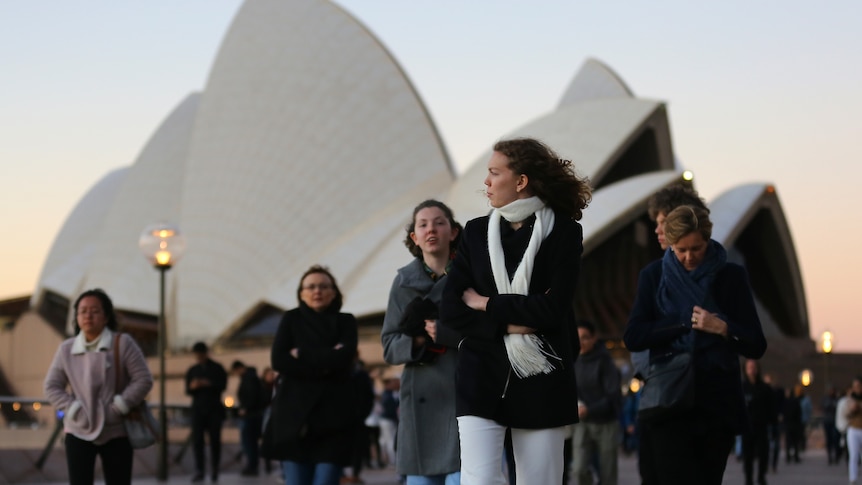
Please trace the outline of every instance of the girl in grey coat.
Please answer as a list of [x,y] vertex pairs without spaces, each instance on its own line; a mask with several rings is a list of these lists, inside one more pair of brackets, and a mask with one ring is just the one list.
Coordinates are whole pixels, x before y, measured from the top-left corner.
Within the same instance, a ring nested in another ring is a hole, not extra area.
[[392,285],[382,331],[384,358],[388,364],[405,365],[401,378],[399,421],[397,440],[396,471],[407,478],[406,485],[450,485],[460,483],[460,456],[458,430],[455,414],[455,385],[456,353],[460,335],[448,328],[437,325],[437,309],[461,230],[460,224],[455,221],[451,209],[437,200],[426,200],[414,208],[412,221],[407,226],[405,244],[416,259],[399,269]]

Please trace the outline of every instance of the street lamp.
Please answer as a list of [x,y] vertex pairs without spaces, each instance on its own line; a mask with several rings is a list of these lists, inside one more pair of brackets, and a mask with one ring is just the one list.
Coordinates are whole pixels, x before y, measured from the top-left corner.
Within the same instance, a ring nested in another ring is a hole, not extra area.
[[800,373],[799,380],[803,387],[808,387],[813,380],[813,373],[808,369],[803,369]]
[[158,325],[159,392],[160,396],[159,407],[160,440],[158,446],[158,456],[157,479],[162,482],[167,481],[167,420],[165,402],[165,362],[166,340],[165,303],[165,274],[182,255],[185,248],[185,241],[176,226],[166,223],[157,223],[149,226],[143,231],[139,239],[139,247],[147,259],[160,273],[160,305]]
[[833,348],[833,334],[829,331],[823,331],[821,338],[821,347],[824,357],[824,384],[828,393],[830,384],[829,375],[829,356],[831,355]]

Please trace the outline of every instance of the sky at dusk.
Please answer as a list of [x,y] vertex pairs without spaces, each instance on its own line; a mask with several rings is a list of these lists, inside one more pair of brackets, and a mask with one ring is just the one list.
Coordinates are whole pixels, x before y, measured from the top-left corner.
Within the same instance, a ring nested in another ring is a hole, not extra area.
[[[554,109],[579,67],[590,57],[602,61],[621,77],[637,97],[664,101],[667,105],[675,154],[682,166],[695,172],[695,186],[708,201],[736,185],[751,182],[774,183],[789,223],[802,270],[813,338],[828,329],[835,334],[835,351],[862,351],[862,326],[853,318],[862,270],[862,252],[856,243],[862,236],[862,190],[858,189],[862,171],[862,1],[816,1],[628,2],[396,0],[340,0],[335,2],[367,26],[396,58],[421,96],[459,170],[471,165],[497,138]],[[109,171],[131,164],[159,124],[188,93],[202,90],[222,39],[241,2],[237,0],[151,0],[144,2],[32,0],[0,3],[0,159],[3,187],[0,193],[4,237],[0,239],[0,299],[31,294],[44,261],[60,226],[83,195]]]

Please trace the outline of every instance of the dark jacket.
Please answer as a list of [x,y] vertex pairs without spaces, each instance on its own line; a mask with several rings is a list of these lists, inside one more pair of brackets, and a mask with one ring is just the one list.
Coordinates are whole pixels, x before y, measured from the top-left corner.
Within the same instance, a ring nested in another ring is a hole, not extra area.
[[264,395],[261,381],[254,367],[246,367],[244,372],[240,377],[240,381],[237,394],[239,408],[245,411],[245,416],[250,417],[261,415],[266,405],[264,401]]
[[587,415],[581,422],[604,423],[616,421],[620,415],[622,398],[621,393],[621,380],[620,373],[602,342],[597,342],[593,349],[589,352],[579,356],[575,364],[577,382],[578,398],[587,408]]
[[[574,362],[578,352],[578,342],[572,302],[579,273],[582,248],[582,228],[576,221],[557,212],[553,230],[543,242],[536,256],[528,295],[498,294],[491,269],[487,243],[489,217],[480,217],[467,223],[445,288],[440,310],[440,322],[460,332],[463,338],[459,348],[456,381],[456,412],[458,416],[470,415],[494,420],[503,425],[517,428],[534,429],[557,427],[577,422],[577,391]],[[511,368],[503,339],[509,323],[533,327],[561,360],[555,362],[556,369],[552,372],[520,379]],[[479,294],[491,297],[485,312],[472,310],[463,303],[461,297],[466,288],[474,288]],[[504,241],[507,267],[511,273],[523,254],[523,247],[515,258],[510,258]],[[501,231],[505,240],[508,225],[503,221]],[[530,231],[526,223],[519,231]]]
[[[357,350],[357,325],[353,314],[327,312],[320,314],[304,306],[285,313],[279,325],[273,344],[271,356],[272,367],[280,374],[278,389],[274,398],[267,432],[271,434],[271,449],[266,452],[269,458],[315,463],[326,462],[346,465],[350,458],[355,409],[354,386],[351,378],[354,358]],[[294,358],[290,352],[294,347],[299,349],[298,358]]]
[[767,433],[769,426],[777,424],[777,414],[775,408],[774,397],[774,392],[770,386],[761,380],[759,376],[754,383],[749,381],[747,377],[743,378],[742,385],[744,395],[747,408],[751,432],[755,434],[764,435]]
[[[186,374],[186,393],[192,397],[192,402],[191,407],[193,412],[198,413],[212,413],[223,417],[225,414],[225,408],[221,396],[227,385],[227,373],[222,365],[208,358],[202,363],[196,364],[189,368]],[[192,390],[190,386],[191,381],[197,378],[203,378],[210,381],[210,385]]]
[[[720,420],[740,431],[744,430],[747,422],[741,386],[739,356],[756,359],[763,355],[767,345],[755,307],[746,272],[741,266],[728,262],[715,276],[710,293],[720,311],[718,315],[728,324],[728,337],[696,331],[694,340],[695,384],[695,409],[700,417]],[[636,296],[624,336],[625,345],[630,351],[650,350],[651,358],[671,351],[671,342],[690,331],[691,308],[677,314],[665,315],[658,309],[657,294],[662,272],[662,261],[657,259],[640,272]]]

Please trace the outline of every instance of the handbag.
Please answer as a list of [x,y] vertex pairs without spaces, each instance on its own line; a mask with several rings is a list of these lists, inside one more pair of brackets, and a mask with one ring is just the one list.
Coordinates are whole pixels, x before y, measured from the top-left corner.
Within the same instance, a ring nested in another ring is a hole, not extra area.
[[638,408],[638,418],[646,420],[669,417],[677,413],[691,409],[694,405],[695,389],[695,371],[692,352],[688,351],[664,354],[650,359],[648,370]]
[[[146,448],[154,444],[159,440],[158,423],[151,412],[146,400],[142,400],[138,405],[132,407],[128,413],[124,416],[123,422],[129,442],[134,449]],[[120,335],[116,334],[114,340],[114,344],[115,388],[119,393],[120,385],[120,376],[122,369],[120,365],[119,352],[119,345]]]

